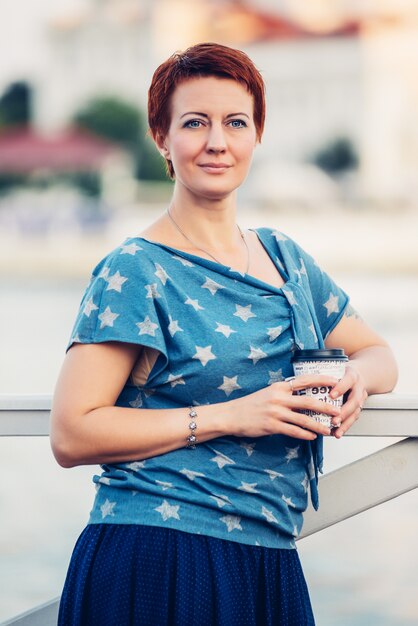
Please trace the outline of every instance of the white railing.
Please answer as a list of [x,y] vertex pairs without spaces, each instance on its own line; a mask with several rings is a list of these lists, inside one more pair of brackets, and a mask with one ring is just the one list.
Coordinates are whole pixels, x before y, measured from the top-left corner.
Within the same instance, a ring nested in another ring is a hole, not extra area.
[[[299,539],[303,538],[414,489],[418,487],[418,394],[386,394],[369,397],[361,417],[345,436],[398,437],[402,440],[334,471],[320,478],[320,493],[321,505],[318,513],[310,508],[305,512],[303,529]],[[48,436],[51,396],[24,396],[0,395],[0,436]],[[5,622],[1,626],[52,626],[56,624],[59,598]]]

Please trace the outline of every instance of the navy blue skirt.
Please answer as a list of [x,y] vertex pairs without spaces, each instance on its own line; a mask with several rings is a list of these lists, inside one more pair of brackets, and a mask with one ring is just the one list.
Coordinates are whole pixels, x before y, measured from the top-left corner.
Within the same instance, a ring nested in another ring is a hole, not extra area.
[[315,626],[307,587],[296,550],[264,548],[165,528],[135,525],[98,524],[87,526],[75,546],[61,599],[58,626]]

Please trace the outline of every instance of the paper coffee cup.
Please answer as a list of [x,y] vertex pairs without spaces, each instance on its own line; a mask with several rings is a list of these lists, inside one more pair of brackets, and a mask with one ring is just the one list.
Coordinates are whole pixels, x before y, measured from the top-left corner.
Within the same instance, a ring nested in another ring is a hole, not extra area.
[[[296,350],[292,359],[293,368],[295,377],[306,375],[326,375],[340,380],[344,375],[348,358],[345,354],[343,349],[314,349],[310,350]],[[342,407],[343,399],[342,395],[335,399],[330,398],[329,394],[333,387],[322,385],[304,389],[297,391],[297,395],[305,395],[338,407]],[[316,421],[330,428],[334,427],[331,421],[331,416],[324,413],[307,410],[300,411]]]

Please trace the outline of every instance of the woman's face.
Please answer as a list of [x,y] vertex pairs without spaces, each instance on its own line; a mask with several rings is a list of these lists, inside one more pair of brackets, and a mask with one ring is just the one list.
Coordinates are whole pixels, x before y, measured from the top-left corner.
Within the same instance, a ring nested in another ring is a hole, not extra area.
[[167,136],[160,142],[159,147],[162,154],[172,162],[176,177],[176,185],[195,196],[210,199],[222,199],[238,188],[247,176],[256,142],[256,130],[253,118],[253,97],[244,86],[234,80],[214,77],[202,77],[188,80],[179,84],[173,94],[171,101],[171,122]]

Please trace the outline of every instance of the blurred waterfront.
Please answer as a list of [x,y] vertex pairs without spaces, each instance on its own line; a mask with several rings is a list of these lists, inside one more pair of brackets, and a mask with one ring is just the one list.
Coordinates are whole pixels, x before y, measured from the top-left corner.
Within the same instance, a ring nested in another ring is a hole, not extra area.
[[[145,136],[146,92],[155,66],[174,51],[201,41],[215,41],[243,49],[257,63],[267,84],[267,121],[262,144],[256,151],[252,172],[240,194],[238,221],[242,227],[273,226],[298,240],[351,296],[354,306],[392,345],[400,366],[399,392],[418,393],[416,358],[418,347],[418,76],[418,7],[415,1],[277,0],[62,0],[30,0],[22,20],[21,2],[0,1],[0,393],[25,394],[52,393],[81,296],[92,268],[101,257],[127,237],[136,235],[167,206],[171,185],[164,178],[162,163]],[[0,438],[0,517],[0,621],[60,594],[73,543],[86,522],[94,490],[90,479],[96,468],[61,469],[54,462],[47,439]],[[416,545],[418,493],[411,493],[300,542],[299,547],[319,626],[410,626],[418,624]],[[388,444],[391,440],[349,438],[326,441],[326,472]]]
[[[64,470],[56,465],[46,439],[6,438],[0,441],[2,484],[0,496],[0,514],[2,519],[0,579],[0,620],[60,594],[72,547],[87,518],[94,492],[91,480],[95,468],[87,467]],[[417,493],[413,492],[298,543],[319,626],[411,626],[418,622],[416,554],[414,550],[418,507]],[[101,237],[80,239],[79,246],[61,248],[61,254],[48,255],[46,241],[42,254],[34,255],[32,268],[25,254],[25,238],[7,249],[7,255],[0,254],[0,327],[2,331],[2,348],[0,354],[0,393],[52,393],[78,306],[91,269],[101,255],[125,238],[140,231],[154,213],[149,208],[142,217],[122,220]],[[388,339],[396,354],[401,369],[397,391],[418,393],[415,359],[418,347],[418,271],[408,271],[410,249],[402,244],[402,233],[407,234],[409,222],[399,221],[399,238],[384,220],[369,230],[366,223],[355,237],[355,219],[345,215],[264,214],[257,216],[242,212],[240,221],[243,226],[270,225],[281,229],[301,242],[350,294],[354,304],[367,321]],[[326,472],[388,444],[392,440],[347,438],[339,442],[328,440],[326,448]],[[365,259],[367,240],[372,248],[382,246],[381,254],[368,264]],[[4,265],[8,256],[9,269]]]

